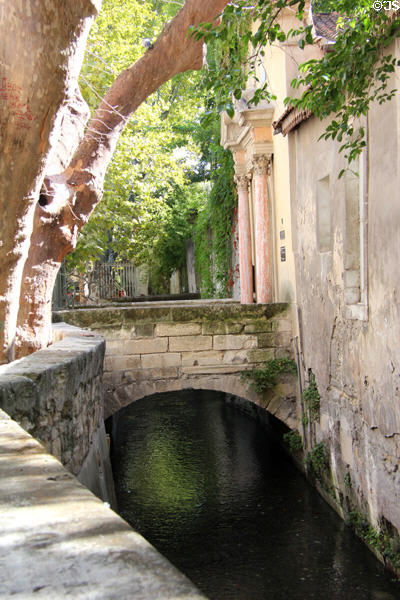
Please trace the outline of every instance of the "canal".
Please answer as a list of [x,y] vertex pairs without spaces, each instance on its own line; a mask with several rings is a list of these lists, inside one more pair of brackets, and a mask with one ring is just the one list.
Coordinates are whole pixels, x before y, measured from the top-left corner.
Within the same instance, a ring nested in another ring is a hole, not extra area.
[[212,600],[302,600],[306,599],[345,600],[400,600],[400,585],[382,567],[337,515],[331,510],[297,470],[261,424],[225,401],[224,395],[215,392],[188,391],[154,395],[124,408],[113,421],[112,461],[120,514],[202,590]]

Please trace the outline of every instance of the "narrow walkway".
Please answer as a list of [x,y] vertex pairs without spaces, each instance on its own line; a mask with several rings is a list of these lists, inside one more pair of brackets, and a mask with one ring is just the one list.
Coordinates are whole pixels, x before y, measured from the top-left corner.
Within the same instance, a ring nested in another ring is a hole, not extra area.
[[76,599],[161,600],[200,600],[204,598],[184,575],[180,573],[145,540],[83,486],[52,456],[46,453],[40,444],[0,410],[0,508],[2,516],[0,530],[0,597],[21,599],[40,598],[51,600],[67,597]]

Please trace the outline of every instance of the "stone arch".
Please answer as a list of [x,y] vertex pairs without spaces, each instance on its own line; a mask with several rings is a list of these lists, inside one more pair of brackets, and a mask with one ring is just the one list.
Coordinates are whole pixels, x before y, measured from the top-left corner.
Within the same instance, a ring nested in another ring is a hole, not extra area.
[[282,377],[282,382],[273,389],[260,396],[240,379],[240,374],[226,374],[222,375],[207,375],[175,379],[162,379],[136,383],[128,383],[109,393],[106,389],[105,410],[105,418],[110,417],[121,409],[136,401],[155,394],[193,389],[198,390],[206,390],[225,393],[246,401],[256,407],[263,409],[281,421],[291,429],[297,428],[295,377],[288,375]]

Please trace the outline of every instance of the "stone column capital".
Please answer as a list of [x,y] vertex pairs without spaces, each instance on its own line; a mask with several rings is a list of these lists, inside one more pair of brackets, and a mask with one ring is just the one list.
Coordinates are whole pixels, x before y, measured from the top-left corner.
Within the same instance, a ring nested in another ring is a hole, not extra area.
[[250,178],[247,174],[243,174],[241,175],[237,175],[235,176],[235,180],[238,190],[242,190],[247,191],[250,182]]
[[255,175],[266,175],[270,174],[271,160],[271,155],[255,155],[252,160],[253,167]]

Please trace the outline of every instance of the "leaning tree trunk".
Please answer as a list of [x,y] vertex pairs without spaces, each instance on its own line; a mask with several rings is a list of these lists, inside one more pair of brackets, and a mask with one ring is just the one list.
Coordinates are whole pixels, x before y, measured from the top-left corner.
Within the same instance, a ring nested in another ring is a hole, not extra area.
[[101,0],[54,0],[50,2],[39,2],[32,0],[14,0],[0,4],[0,210],[0,364],[13,359],[15,334],[23,269],[28,252],[35,210],[48,161],[51,144],[51,135],[55,133],[60,121],[60,110],[69,87],[79,73],[88,32],[95,15],[100,7]]
[[187,70],[201,69],[203,62],[203,50],[201,42],[188,35],[189,27],[215,20],[227,4],[229,0],[186,0],[183,7],[172,21],[167,24],[151,50],[147,51],[141,59],[119,75],[104,98],[89,124],[86,135],[77,150],[69,167],[61,175],[46,177],[42,203],[36,205],[35,225],[31,240],[29,256],[24,273],[22,291],[22,301],[18,317],[18,355],[29,353],[50,341],[51,307],[51,293],[57,270],[65,256],[75,247],[80,230],[87,222],[93,210],[101,198],[105,173],[120,135],[129,117],[147,97],[173,76]]
[[[47,232],[46,244],[40,243],[44,240],[35,234],[42,229],[42,211],[38,208],[35,213],[29,252],[24,267],[17,324],[15,350],[15,358],[19,358],[42,347],[46,347],[52,340],[51,313],[52,295],[55,282],[62,258],[57,255],[56,250],[63,257],[67,249],[64,245],[65,239],[55,239],[59,230],[53,227]],[[77,85],[67,100],[68,104],[63,114],[58,132],[58,138],[54,146],[47,172],[51,174],[61,173],[69,164],[73,155],[84,136],[85,126],[90,116],[90,110],[83,98]],[[44,193],[40,196],[38,206],[43,205],[51,198]],[[49,246],[52,250],[53,255],[50,259],[48,254]],[[44,185],[51,180],[50,174]]]

